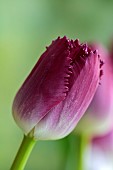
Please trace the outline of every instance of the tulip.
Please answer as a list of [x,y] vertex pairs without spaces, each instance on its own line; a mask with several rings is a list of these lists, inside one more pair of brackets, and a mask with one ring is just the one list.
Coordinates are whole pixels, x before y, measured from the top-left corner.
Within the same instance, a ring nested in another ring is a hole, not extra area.
[[89,148],[89,152],[90,153],[86,152],[87,161],[85,162],[87,162],[86,166],[87,168],[85,169],[90,170],[113,170],[113,127],[112,130],[108,132],[107,133],[100,136],[97,136],[93,137],[93,138],[90,144]]
[[97,136],[92,139],[92,146],[93,146],[99,149],[100,150],[101,150],[105,153],[109,153],[110,156],[110,152],[111,153],[113,157],[113,129],[107,133],[100,136]]
[[105,64],[103,65],[103,69],[104,75],[102,78],[101,84],[99,85],[92,101],[86,112],[79,123],[77,129],[78,131],[86,134],[87,135],[92,135],[90,136],[96,135],[100,135],[106,133],[112,128],[113,108],[113,68],[112,70],[113,65],[111,61],[111,59],[110,55],[106,49],[101,45],[99,44],[95,44],[97,45],[92,45],[92,48],[98,48],[99,53],[101,56],[101,57]]
[[29,135],[29,136],[39,140],[50,140],[59,139],[64,137],[70,133],[75,127],[83,115],[90,103],[94,95],[99,83],[102,72],[101,70],[102,60],[101,62],[97,51],[93,51],[87,44],[80,44],[78,40],[73,41],[64,36],[63,38],[58,37],[47,49],[42,55],[29,75],[17,93],[13,103],[13,116],[16,122],[20,128],[24,131],[25,135]]

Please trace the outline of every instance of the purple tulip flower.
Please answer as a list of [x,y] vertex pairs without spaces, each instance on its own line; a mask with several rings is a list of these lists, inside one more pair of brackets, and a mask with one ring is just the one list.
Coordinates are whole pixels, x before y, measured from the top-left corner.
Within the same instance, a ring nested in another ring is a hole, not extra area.
[[[92,101],[85,114],[82,118],[78,125],[77,130],[84,133],[92,135],[94,135],[106,133],[112,128],[113,120],[112,122],[113,114],[113,71],[112,66],[113,68],[113,64],[111,61],[111,57],[107,50],[101,45],[99,44],[95,44],[97,45],[92,45],[93,50],[94,49],[98,49],[100,55],[105,64],[103,65],[103,69],[104,75],[102,78],[102,79],[101,83],[96,92]],[[85,127],[87,128],[84,128]]]
[[102,72],[100,69],[102,64],[98,55],[97,51],[93,51],[85,44],[80,44],[78,40],[73,41],[65,37],[62,38],[58,37],[47,49],[41,56],[39,60],[22,86],[19,90],[14,100],[13,105],[13,116],[15,120],[19,127],[23,130],[25,134],[34,137],[35,139],[42,140],[59,139],[64,137],[70,133],[75,127],[86,110],[92,99],[99,83]]

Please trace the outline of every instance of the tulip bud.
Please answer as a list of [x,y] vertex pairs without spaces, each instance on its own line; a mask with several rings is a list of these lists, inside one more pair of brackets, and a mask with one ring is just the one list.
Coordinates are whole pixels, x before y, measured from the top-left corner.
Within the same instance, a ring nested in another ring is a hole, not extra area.
[[80,44],[78,40],[70,40],[65,37],[62,38],[58,37],[47,49],[41,56],[39,60],[22,86],[19,90],[14,100],[13,105],[13,116],[15,120],[19,127],[23,130],[25,134],[33,137],[38,140],[59,139],[64,137],[70,133],[75,127],[80,119],[83,115],[92,99],[99,83],[100,75],[101,77],[100,68],[100,60],[96,51],[93,52],[86,44]]
[[[96,44],[97,45],[93,45],[92,44],[93,48],[98,48],[99,54],[100,54],[103,61],[104,61],[103,70],[104,74],[102,78],[101,84],[99,85],[92,101],[85,114],[82,118],[78,125],[77,129],[80,133],[81,132],[92,135],[98,135],[103,133],[107,133],[111,128],[113,123],[112,124],[113,112],[113,71],[112,67],[113,67],[111,60],[110,55],[108,52],[102,45]],[[85,127],[87,128],[84,128]]]

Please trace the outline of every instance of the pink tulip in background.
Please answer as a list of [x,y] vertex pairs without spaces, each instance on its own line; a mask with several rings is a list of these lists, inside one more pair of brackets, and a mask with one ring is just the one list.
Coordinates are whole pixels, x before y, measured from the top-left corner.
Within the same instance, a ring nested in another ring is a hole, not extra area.
[[102,135],[103,136],[98,136],[93,138],[90,144],[86,150],[85,161],[86,166],[86,170],[113,170],[113,128],[111,131],[106,134]]
[[106,154],[112,155],[113,157],[113,128],[111,131],[106,134],[105,134],[101,136],[94,137],[92,140],[92,146],[93,146],[104,152]]

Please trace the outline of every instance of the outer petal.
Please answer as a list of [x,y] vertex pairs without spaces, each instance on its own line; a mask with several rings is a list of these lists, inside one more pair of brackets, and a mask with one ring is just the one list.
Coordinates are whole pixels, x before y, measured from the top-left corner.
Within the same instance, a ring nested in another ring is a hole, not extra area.
[[99,45],[93,45],[94,47],[99,49],[99,53],[101,56],[101,57],[105,64],[103,65],[103,69],[104,75],[103,75],[101,83],[97,90],[91,103],[87,110],[85,115],[82,118],[77,127],[77,129],[79,132],[83,132],[91,135],[95,135],[104,133],[108,131],[112,128],[113,122],[112,120],[113,116],[113,75],[112,64],[111,59],[108,53],[105,49],[105,48]]
[[70,44],[69,40],[65,37],[61,38],[56,39],[58,40],[53,41],[51,45],[47,49],[47,51],[43,54],[26,80],[18,92],[15,98],[13,105],[13,115],[15,120],[19,126],[23,129],[26,134],[49,112],[49,110],[59,103],[65,99],[68,88],[65,84],[65,78],[63,78],[67,76],[66,70],[67,70],[66,66],[70,64],[70,58],[68,58],[69,52]]
[[90,55],[83,60],[84,64],[82,62],[82,68],[81,65],[82,58],[79,55],[79,63],[78,61],[75,68],[74,66],[75,75],[75,79],[74,83],[67,96],[66,99],[53,108],[49,112],[35,127],[34,130],[34,137],[39,140],[39,139],[43,140],[52,139],[58,139],[64,137],[70,133],[75,127],[80,119],[83,115],[92,99],[99,83],[99,73],[100,75],[99,61],[98,57],[97,52],[93,53],[91,51]]

